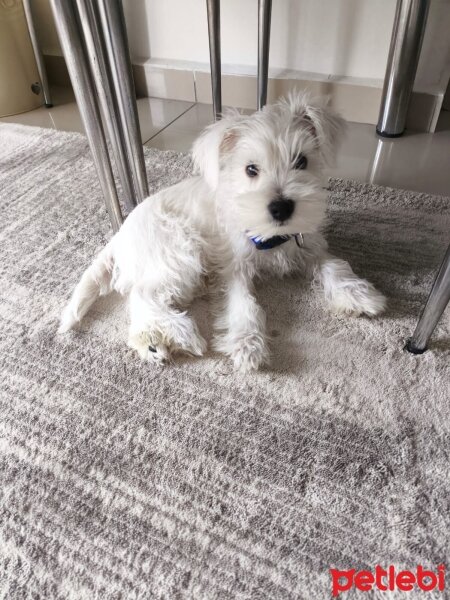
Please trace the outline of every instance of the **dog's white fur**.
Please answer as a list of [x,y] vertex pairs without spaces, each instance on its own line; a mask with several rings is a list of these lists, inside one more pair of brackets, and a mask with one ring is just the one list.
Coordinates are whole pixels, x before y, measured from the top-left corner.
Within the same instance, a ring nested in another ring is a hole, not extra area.
[[[369,282],[356,276],[348,263],[328,255],[326,242],[320,231],[324,221],[326,196],[321,178],[323,166],[333,160],[345,123],[320,100],[311,101],[306,95],[293,95],[249,116],[230,111],[218,122],[208,127],[194,144],[193,155],[195,164],[200,174],[159,192],[147,199],[132,212],[119,231],[101,252],[83,275],[62,315],[60,332],[67,331],[80,321],[97,297],[113,290],[129,295],[130,322],[129,344],[144,359],[164,362],[176,350],[201,356],[207,347],[187,309],[195,297],[203,291],[206,282],[212,284],[216,297],[215,348],[231,357],[236,368],[245,371],[256,369],[268,361],[268,350],[265,314],[256,299],[253,284],[255,277],[265,274],[280,276],[297,271],[313,275],[320,284],[329,307],[338,313],[375,315],[384,309],[385,299]],[[248,236],[259,236],[265,239],[278,235],[303,233],[304,245],[300,249],[293,238],[282,245],[269,250],[258,250]],[[291,217],[283,223],[275,222],[267,208],[272,199],[282,197],[294,200],[295,209]],[[308,159],[307,169],[299,170],[293,167],[300,152]],[[245,167],[250,164],[258,165],[259,172],[256,177],[248,177]]]

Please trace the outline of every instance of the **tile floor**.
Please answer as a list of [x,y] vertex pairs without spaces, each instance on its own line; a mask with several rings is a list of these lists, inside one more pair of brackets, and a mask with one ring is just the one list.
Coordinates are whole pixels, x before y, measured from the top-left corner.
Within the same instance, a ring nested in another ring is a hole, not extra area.
[[[329,175],[371,182],[382,185],[450,196],[450,113],[442,113],[437,130],[434,134],[408,132],[401,138],[386,141],[377,137],[373,125],[349,123],[348,132],[340,151],[336,166],[329,170]],[[158,148],[188,152],[194,139],[205,126],[212,121],[212,106],[203,104],[154,98],[141,98],[138,102],[142,139],[146,145]],[[56,87],[52,89],[54,105],[52,109],[41,108],[16,116],[1,118],[0,122],[13,122],[68,131],[84,132],[77,107],[71,89]]]

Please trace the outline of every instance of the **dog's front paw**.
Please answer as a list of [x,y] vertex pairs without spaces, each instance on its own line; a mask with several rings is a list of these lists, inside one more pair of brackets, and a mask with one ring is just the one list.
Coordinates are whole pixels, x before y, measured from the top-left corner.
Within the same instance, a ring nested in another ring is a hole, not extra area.
[[342,286],[342,288],[334,290],[330,305],[332,311],[338,314],[344,314],[352,316],[358,316],[364,314],[371,317],[375,316],[384,311],[386,306],[386,298],[370,283],[365,280],[356,280],[352,285]]
[[235,344],[230,353],[230,355],[236,369],[244,373],[258,370],[263,364],[267,363],[268,359],[268,354],[266,344],[264,339],[261,335],[255,334],[250,334],[238,340]]

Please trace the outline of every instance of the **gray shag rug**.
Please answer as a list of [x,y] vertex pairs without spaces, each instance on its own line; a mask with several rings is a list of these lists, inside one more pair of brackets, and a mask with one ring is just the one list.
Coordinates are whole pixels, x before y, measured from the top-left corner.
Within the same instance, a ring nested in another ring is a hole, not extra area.
[[[449,372],[450,334],[447,317],[439,324],[428,352],[419,357],[403,352],[404,341],[412,330],[448,241],[450,199],[341,180],[330,180],[329,237],[331,248],[388,295],[389,308],[382,318],[338,318],[325,312],[320,297],[303,282],[292,279],[261,284],[259,292],[274,335],[272,367],[249,377],[234,373],[226,359],[212,353],[199,360],[183,358],[164,370],[141,362],[126,345],[126,313],[119,297],[99,301],[78,332],[56,335],[58,315],[80,274],[111,234],[88,146],[83,136],[14,125],[0,125],[0,320],[1,409],[0,416],[0,597],[7,599],[69,599],[319,600],[331,597],[330,567],[373,570],[376,564],[414,570],[420,564],[433,568],[447,561],[450,536],[450,457]],[[147,149],[147,168],[152,191],[184,178],[192,169],[189,156]],[[208,336],[208,309],[204,302],[195,307],[202,331]],[[404,592],[392,592],[388,598],[404,599]],[[426,597],[443,599],[442,593],[431,592]]]

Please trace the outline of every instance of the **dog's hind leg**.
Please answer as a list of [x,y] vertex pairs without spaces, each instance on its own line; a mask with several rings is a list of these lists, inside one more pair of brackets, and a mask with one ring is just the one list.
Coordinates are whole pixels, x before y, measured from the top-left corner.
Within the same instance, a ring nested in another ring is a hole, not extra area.
[[129,299],[130,319],[129,337],[128,342],[129,346],[136,350],[142,359],[162,363],[166,362],[173,352],[182,351],[199,357],[206,351],[206,342],[200,334],[194,321],[187,313],[175,307],[173,301],[173,294],[164,286],[145,285],[139,284],[132,288]]
[[61,316],[59,331],[61,333],[68,331],[78,323],[88,311],[90,307],[99,296],[108,294],[112,291],[111,284],[113,264],[112,250],[109,243],[99,254],[88,268],[83,274]]

